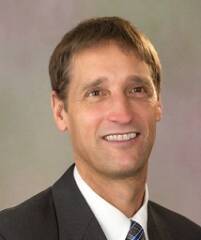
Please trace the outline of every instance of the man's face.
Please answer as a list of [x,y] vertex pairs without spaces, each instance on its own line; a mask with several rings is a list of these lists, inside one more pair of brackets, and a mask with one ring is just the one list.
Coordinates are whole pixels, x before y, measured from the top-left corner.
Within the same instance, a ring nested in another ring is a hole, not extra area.
[[149,67],[132,52],[125,52],[114,43],[110,44],[91,48],[82,51],[75,56],[72,61],[71,76],[71,81],[69,86],[67,104],[67,110],[62,117],[71,138],[75,162],[78,168],[85,176],[90,175],[94,177],[98,175],[113,178],[121,178],[133,176],[146,168],[148,159],[155,139],[156,121],[160,120],[160,103],[158,102],[157,95],[151,76]]

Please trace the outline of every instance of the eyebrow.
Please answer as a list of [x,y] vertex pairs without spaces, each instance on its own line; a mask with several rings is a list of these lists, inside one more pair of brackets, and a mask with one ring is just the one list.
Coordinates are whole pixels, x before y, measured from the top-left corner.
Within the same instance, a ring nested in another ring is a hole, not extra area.
[[143,84],[149,87],[150,87],[152,86],[153,82],[151,78],[148,78],[143,76],[135,75],[130,75],[132,76],[127,77],[128,81],[138,84]]
[[85,84],[82,88],[82,91],[84,91],[88,89],[97,87],[101,85],[101,84],[107,80],[107,78],[103,77],[102,77],[95,79],[95,80]]
[[[148,87],[151,87],[152,86],[152,82],[151,78],[144,77],[144,76],[135,75],[131,75],[126,78],[127,81],[132,82],[136,84],[142,84]],[[100,77],[96,79],[87,83],[82,87],[81,91],[83,92],[89,89],[98,87],[102,84],[107,81],[107,78],[105,77]]]

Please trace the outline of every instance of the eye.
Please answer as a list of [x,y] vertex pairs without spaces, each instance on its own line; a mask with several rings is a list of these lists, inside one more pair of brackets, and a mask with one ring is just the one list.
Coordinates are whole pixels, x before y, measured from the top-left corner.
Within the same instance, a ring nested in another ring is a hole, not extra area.
[[142,87],[135,87],[133,90],[133,92],[138,93],[145,92],[144,88]]
[[140,86],[139,87],[135,87],[131,88],[128,90],[128,94],[132,96],[143,97],[146,95],[146,91],[144,87]]
[[89,91],[88,91],[86,95],[88,97],[93,97],[106,96],[107,95],[107,91],[103,89],[94,89]]
[[88,93],[89,98],[90,97],[94,96],[98,96],[101,95],[101,91],[99,90],[92,90],[92,91]]

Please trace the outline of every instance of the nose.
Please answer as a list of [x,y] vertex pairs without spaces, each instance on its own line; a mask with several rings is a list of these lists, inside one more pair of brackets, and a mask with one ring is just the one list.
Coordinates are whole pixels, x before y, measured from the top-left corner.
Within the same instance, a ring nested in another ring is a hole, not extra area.
[[121,124],[127,124],[131,122],[132,121],[133,113],[131,104],[127,98],[125,97],[127,96],[122,96],[118,95],[118,96],[112,98],[110,104],[109,103],[109,108],[107,116],[107,119],[112,122],[115,122]]

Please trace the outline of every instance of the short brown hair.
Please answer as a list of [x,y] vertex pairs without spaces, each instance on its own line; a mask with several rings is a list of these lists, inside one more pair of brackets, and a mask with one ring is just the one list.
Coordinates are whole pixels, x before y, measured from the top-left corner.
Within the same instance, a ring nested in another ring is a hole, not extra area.
[[90,19],[80,23],[74,28],[70,31],[65,34],[61,41],[57,46],[54,51],[51,57],[49,65],[49,71],[51,82],[52,89],[53,89],[61,100],[65,100],[67,96],[68,85],[70,80],[70,75],[69,71],[71,60],[74,55],[80,51],[92,46],[96,45],[101,44],[108,41],[114,41],[125,49],[134,50],[138,57],[147,63],[151,70],[153,80],[156,90],[159,96],[160,91],[161,73],[161,67],[159,58],[157,53],[155,49],[149,40],[133,26],[127,21],[121,18],[117,17],[103,17],[97,18]]

